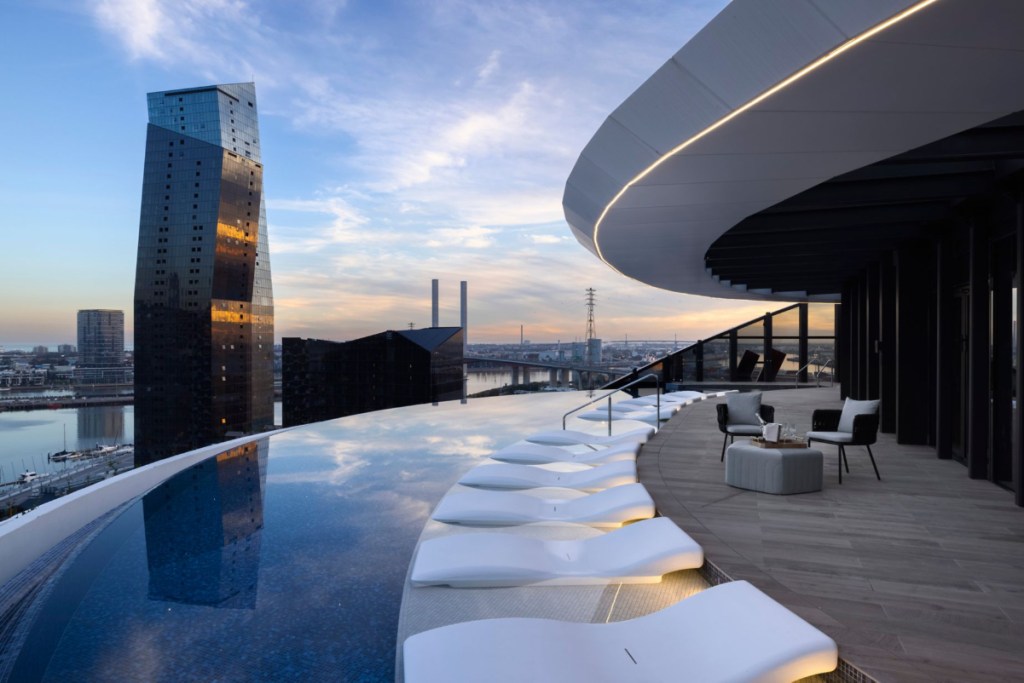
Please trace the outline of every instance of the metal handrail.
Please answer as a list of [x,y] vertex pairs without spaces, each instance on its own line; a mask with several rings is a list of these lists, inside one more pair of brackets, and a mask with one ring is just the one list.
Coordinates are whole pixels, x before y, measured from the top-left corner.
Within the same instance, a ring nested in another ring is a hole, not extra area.
[[660,421],[660,379],[657,373],[649,373],[630,382],[629,383],[611,391],[607,394],[593,399],[569,411],[563,415],[562,424],[562,429],[566,430],[566,419],[572,414],[604,399],[608,398],[608,435],[612,436],[612,406],[611,397],[615,394],[643,381],[652,378],[656,381],[657,396],[656,405],[658,418]]
[[799,368],[796,372],[794,376],[794,383],[799,385],[799,375],[813,364],[817,363],[821,360],[818,356],[814,356],[803,366]]
[[830,382],[830,387],[834,387],[835,370],[832,358],[829,358],[819,369],[815,376],[816,382],[816,386],[820,387],[820,378],[826,367],[832,366],[833,371],[829,374]]
[[[821,364],[815,374],[816,387],[820,387],[820,377],[826,368],[834,364],[832,358],[827,359],[822,365],[820,362],[820,356],[816,356],[811,359],[803,366],[797,370],[794,376],[794,383],[799,385],[799,379],[800,373],[807,369],[812,364],[818,363]],[[834,386],[834,371],[830,376],[830,386]]]

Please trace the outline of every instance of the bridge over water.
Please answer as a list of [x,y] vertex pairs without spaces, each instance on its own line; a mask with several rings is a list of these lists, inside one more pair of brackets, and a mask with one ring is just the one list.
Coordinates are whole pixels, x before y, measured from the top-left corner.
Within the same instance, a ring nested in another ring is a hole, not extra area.
[[606,375],[611,379],[628,373],[633,369],[619,364],[589,364],[577,361],[553,361],[503,358],[469,354],[464,357],[466,363],[478,367],[486,363],[490,367],[498,366],[512,368],[512,385],[520,384],[520,377],[523,384],[531,382],[531,369],[548,370],[549,383],[555,384],[583,386],[589,383],[590,378],[597,375]]

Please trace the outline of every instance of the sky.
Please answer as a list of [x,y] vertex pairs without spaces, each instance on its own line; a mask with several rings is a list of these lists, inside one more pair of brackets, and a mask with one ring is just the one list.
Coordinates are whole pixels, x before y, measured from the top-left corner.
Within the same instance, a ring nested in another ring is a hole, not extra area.
[[389,329],[429,326],[431,278],[440,279],[441,325],[459,325],[459,280],[469,282],[469,342],[519,341],[520,325],[532,341],[569,341],[586,336],[585,289],[596,289],[596,335],[605,339],[700,339],[764,313],[776,304],[712,299],[662,291],[625,278],[601,263],[573,239],[560,207],[565,181],[584,146],[610,112],[727,4],[724,0],[435,0],[416,2],[399,0],[5,0],[0,4],[1,128],[6,134],[0,157],[0,345],[75,343],[75,313],[82,308],[124,309],[127,345],[131,346],[133,293],[147,112],[146,92],[254,80],[257,89],[277,336],[295,336],[347,340]]

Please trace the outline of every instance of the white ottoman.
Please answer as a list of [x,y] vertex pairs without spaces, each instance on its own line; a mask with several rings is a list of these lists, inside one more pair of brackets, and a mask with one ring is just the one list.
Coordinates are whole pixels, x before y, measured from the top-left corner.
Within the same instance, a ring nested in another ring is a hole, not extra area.
[[734,487],[775,494],[791,494],[818,491],[822,490],[823,468],[823,456],[821,451],[810,448],[786,448],[782,449],[762,448],[746,442],[736,442],[728,447],[725,457],[725,482]]

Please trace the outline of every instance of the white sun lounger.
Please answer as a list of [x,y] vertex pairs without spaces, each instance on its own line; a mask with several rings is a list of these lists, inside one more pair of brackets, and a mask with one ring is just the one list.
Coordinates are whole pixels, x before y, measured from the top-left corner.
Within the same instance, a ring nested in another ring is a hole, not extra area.
[[668,681],[785,683],[836,669],[838,661],[837,646],[832,639],[745,581],[738,581],[711,588],[658,612],[632,620],[603,624],[573,623],[541,619],[510,618],[463,622],[415,634],[404,641],[404,680],[408,683],[475,683],[482,680],[491,683],[605,683]]
[[716,393],[705,393],[697,391],[688,391],[669,392],[662,395],[663,400],[667,398],[671,400],[686,401],[696,401],[703,400],[712,396],[719,395]]
[[410,579],[414,585],[449,585],[455,587],[484,587],[556,585],[584,585],[618,583],[658,583],[665,573],[700,567],[703,563],[703,551],[699,545],[668,518],[661,517],[638,522],[593,538],[582,540],[548,541],[507,533],[464,533],[430,539],[419,544]]
[[[633,401],[639,401],[643,399],[629,399],[612,404],[612,412],[631,412],[647,410],[654,411],[658,407],[656,403],[633,404]],[[682,402],[664,401],[660,405],[662,411],[669,411],[673,414],[679,411],[683,404]],[[603,410],[607,413],[607,407]],[[601,410],[600,407],[595,410]]]
[[572,453],[560,447],[535,444],[521,444],[509,446],[494,453],[489,457],[495,460],[512,463],[527,464],[542,464],[558,462],[598,465],[621,460],[635,461],[641,444],[635,441],[628,441],[617,445],[581,453]]
[[471,470],[460,479],[459,483],[466,486],[497,489],[525,489],[541,487],[560,487],[592,492],[626,484],[637,482],[636,462],[632,460],[620,460],[593,467],[587,467],[577,470],[557,470],[534,465],[501,463],[480,465]]
[[523,493],[480,490],[449,494],[442,499],[431,517],[440,522],[478,526],[506,526],[534,523],[581,524],[598,527],[617,527],[627,522],[654,517],[655,511],[654,502],[642,484],[633,483],[570,499],[544,499]]
[[[669,419],[679,410],[678,406],[663,404],[659,410],[657,406],[641,407],[627,407],[620,409],[612,408],[611,415],[611,420],[634,420],[654,423],[656,419],[664,421]],[[607,408],[599,408],[577,414],[578,419],[593,421],[608,421],[609,415]]]
[[[657,406],[659,402],[654,396],[644,396],[646,397],[633,398],[620,401],[614,404],[613,409],[617,407],[622,410],[635,409],[640,409],[650,407]],[[660,405],[665,406],[672,406],[678,409],[684,405],[688,405],[688,401],[676,400],[670,400],[663,396]]]
[[660,403],[663,407],[667,405],[679,408],[697,402],[704,399],[705,395],[701,394],[697,397],[679,397],[669,394],[660,395],[660,402],[657,397],[652,395],[628,399],[620,401],[614,405],[624,408],[654,406]]
[[582,445],[599,446],[605,446],[632,441],[643,443],[657,430],[653,427],[641,427],[618,435],[607,436],[572,430],[554,430],[536,433],[525,438],[526,441],[533,443],[558,446]]

